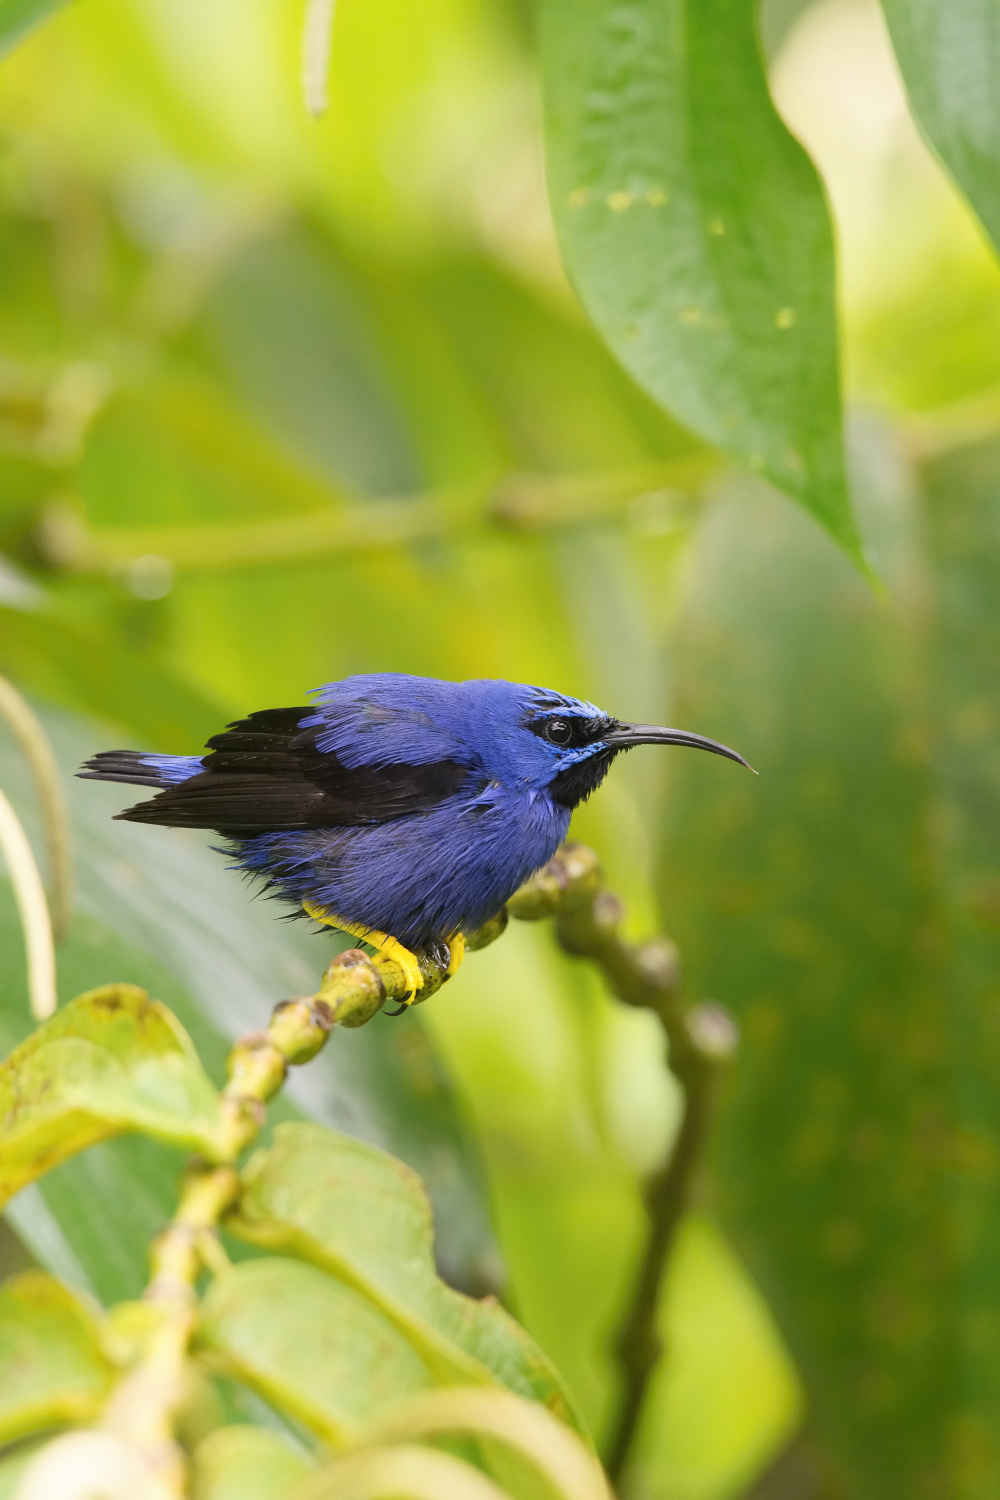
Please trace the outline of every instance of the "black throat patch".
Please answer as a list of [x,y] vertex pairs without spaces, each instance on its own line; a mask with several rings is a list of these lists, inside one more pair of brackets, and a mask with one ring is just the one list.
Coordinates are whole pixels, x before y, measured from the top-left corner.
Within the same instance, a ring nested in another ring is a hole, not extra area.
[[617,752],[615,749],[605,749],[595,753],[559,772],[549,785],[549,793],[553,801],[558,805],[572,809],[591,795],[603,781]]

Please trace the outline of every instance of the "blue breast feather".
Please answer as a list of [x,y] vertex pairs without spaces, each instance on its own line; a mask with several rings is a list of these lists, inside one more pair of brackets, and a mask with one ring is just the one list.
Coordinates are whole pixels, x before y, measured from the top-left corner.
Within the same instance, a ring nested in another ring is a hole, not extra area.
[[333,912],[392,934],[410,948],[420,948],[435,938],[471,931],[493,917],[515,890],[556,852],[569,827],[570,813],[542,796],[532,797],[497,788],[484,795],[472,788],[469,795],[447,799],[431,812],[355,829],[262,834],[233,846],[237,867],[264,877],[275,896],[299,904],[306,898]]

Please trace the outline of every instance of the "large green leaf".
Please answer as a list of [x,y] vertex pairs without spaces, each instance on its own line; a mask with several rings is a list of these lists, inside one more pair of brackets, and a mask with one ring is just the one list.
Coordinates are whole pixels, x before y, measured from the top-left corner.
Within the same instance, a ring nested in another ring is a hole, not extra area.
[[96,1415],[109,1388],[113,1372],[100,1347],[99,1330],[92,1313],[57,1281],[39,1271],[28,1271],[0,1286],[0,1445],[46,1427],[91,1419]]
[[192,1458],[192,1500],[283,1500],[294,1483],[309,1472],[310,1466],[307,1460],[275,1432],[251,1425],[234,1425],[217,1429],[199,1444]]
[[134,985],[118,984],[95,989],[64,1006],[17,1047],[0,1066],[0,1203],[66,1158],[121,1131],[137,1130],[213,1157],[220,1147],[219,1096],[203,1069],[190,1039],[167,1008]]
[[347,1283],[371,1301],[415,1347],[440,1379],[460,1383],[498,1381],[516,1392],[544,1403],[564,1420],[576,1423],[571,1400],[542,1351],[493,1299],[478,1302],[453,1291],[438,1278],[432,1257],[433,1229],[430,1206],[420,1179],[401,1162],[368,1144],[305,1123],[279,1126],[272,1147],[256,1155],[245,1170],[246,1189],[231,1228],[260,1245],[306,1258]]
[[1000,10],[993,0],[881,0],[913,111],[923,132],[977,212],[995,245],[1000,247],[1000,193],[997,185],[1000,172],[1000,105],[996,83],[1000,61]]
[[65,0],[0,0],[0,57],[10,50],[21,38],[24,34],[43,20],[50,14],[61,7]]
[[725,784],[691,761],[680,763],[662,875],[668,924],[685,953],[697,992],[720,996],[739,1016],[744,1037],[719,1142],[720,1209],[772,1301],[805,1378],[815,1425],[852,1493],[888,1500],[902,1493],[940,1493],[972,1500],[994,1494],[1000,1481],[1000,1430],[992,1333],[1000,1317],[997,1211],[998,1055],[993,1009],[998,957],[994,918],[998,781],[992,686],[995,671],[997,563],[996,454],[976,467],[942,466],[930,515],[938,563],[938,615],[927,617],[916,545],[922,529],[902,494],[872,489],[887,460],[876,444],[859,490],[895,593],[878,603],[790,512],[751,494],[721,507],[706,528],[697,590],[678,640],[679,716],[740,746],[761,772],[759,782]]
[[1000,487],[1000,443],[995,438],[935,460],[924,469],[928,542],[938,586],[936,647],[930,661],[938,795],[934,806],[943,903],[950,943],[945,998],[953,1047],[952,1082],[957,1120],[949,1144],[949,1198],[961,1260],[953,1314],[962,1386],[953,1392],[961,1432],[975,1442],[976,1460],[966,1494],[986,1495],[1000,1488],[1000,1367],[991,1331],[1000,1323],[1000,1036],[996,1016],[1000,977],[1000,719],[996,694],[1000,639]]
[[853,556],[860,555],[846,490],[840,420],[832,237],[823,190],[807,155],[782,124],[769,98],[750,0],[545,0],[542,35],[550,194],[567,268],[584,305],[618,358],[646,390],[702,437],[757,470],[802,503]]
[[215,1279],[202,1304],[199,1323],[199,1343],[212,1357],[213,1363],[250,1386],[279,1410],[295,1416],[333,1446],[348,1444],[372,1417],[406,1395],[434,1384],[428,1368],[397,1328],[362,1295],[319,1269],[291,1259],[266,1258],[246,1263]]

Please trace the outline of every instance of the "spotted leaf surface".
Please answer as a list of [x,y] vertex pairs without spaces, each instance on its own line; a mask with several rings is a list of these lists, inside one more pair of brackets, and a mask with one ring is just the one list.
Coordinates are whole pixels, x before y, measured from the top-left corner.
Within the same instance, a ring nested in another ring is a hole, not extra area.
[[0,1203],[59,1163],[88,1146],[124,1131],[137,1130],[209,1155],[216,1153],[219,1121],[218,1096],[183,1029],[166,1008],[133,985],[110,985],[79,997],[61,1009],[14,1050],[0,1067]]
[[858,545],[847,496],[842,450],[834,300],[833,244],[823,189],[806,154],[781,123],[771,103],[755,34],[754,7],[744,0],[546,0],[542,34],[550,195],[564,259],[582,302],[612,350],[641,386],[702,437],[761,473],[803,504],[855,556]]

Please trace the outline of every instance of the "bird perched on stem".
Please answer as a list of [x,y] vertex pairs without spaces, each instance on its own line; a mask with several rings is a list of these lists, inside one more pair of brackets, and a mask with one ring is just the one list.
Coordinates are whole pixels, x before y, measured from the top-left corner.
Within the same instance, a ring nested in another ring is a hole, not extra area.
[[425,952],[452,974],[462,959],[465,936],[494,917],[523,882],[550,859],[566,834],[573,809],[599,787],[616,755],[639,744],[690,745],[747,764],[738,753],[710,739],[680,730],[622,722],[587,702],[542,688],[489,679],[458,683],[398,674],[354,675],[320,689],[315,706],[262,710],[235,722],[209,740],[203,757],[109,750],[86,761],[81,777],[153,787],[159,794],[117,815],[127,821],[220,831],[237,868],[262,879],[271,893],[314,918],[373,946],[380,959],[401,967],[410,1004],[424,987],[418,955]]

